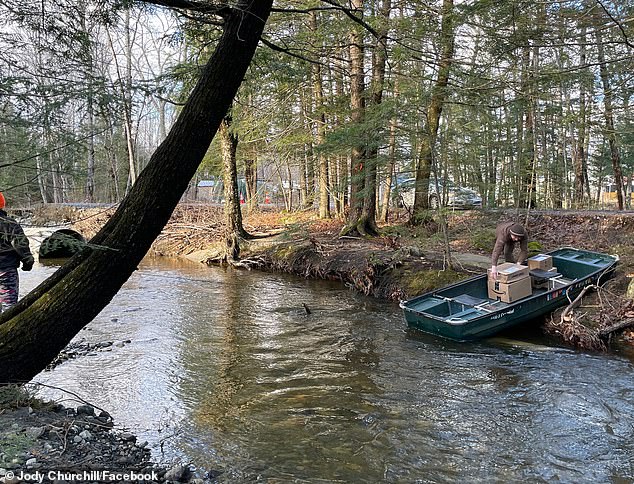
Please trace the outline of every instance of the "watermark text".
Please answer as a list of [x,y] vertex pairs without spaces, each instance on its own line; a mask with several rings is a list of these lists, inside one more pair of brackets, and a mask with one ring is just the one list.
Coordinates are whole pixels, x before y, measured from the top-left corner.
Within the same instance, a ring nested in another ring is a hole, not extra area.
[[159,480],[158,472],[154,470],[146,472],[125,471],[95,470],[78,472],[60,471],[54,471],[38,471],[28,472],[22,471],[14,472],[8,470],[4,476],[0,475],[0,482],[11,481],[17,478],[20,482],[36,482],[41,484],[46,479],[53,481],[59,480],[69,482],[85,482],[87,481],[100,482],[129,481],[130,482]]

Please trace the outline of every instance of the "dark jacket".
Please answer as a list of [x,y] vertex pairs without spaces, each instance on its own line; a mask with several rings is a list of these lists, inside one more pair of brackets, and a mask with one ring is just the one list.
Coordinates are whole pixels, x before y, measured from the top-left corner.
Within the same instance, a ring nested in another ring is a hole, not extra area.
[[[506,262],[516,262],[509,260],[507,255],[512,253],[515,243],[511,237],[510,228],[516,222],[504,222],[506,223],[499,224],[496,229],[496,239],[492,255],[492,265],[497,266],[498,259],[504,252],[506,257]],[[517,259],[517,263],[521,263],[525,261],[528,255],[528,236],[526,235],[517,242],[520,244],[520,252]]]
[[30,250],[28,238],[26,237],[22,228],[13,218],[9,217],[4,210],[0,210],[0,271],[19,267],[20,262],[31,261],[32,266],[33,255]]

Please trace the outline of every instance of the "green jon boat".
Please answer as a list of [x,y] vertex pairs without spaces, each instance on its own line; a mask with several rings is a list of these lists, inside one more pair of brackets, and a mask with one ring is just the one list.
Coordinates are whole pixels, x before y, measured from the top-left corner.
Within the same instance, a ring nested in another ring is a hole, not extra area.
[[459,341],[469,341],[491,336],[505,329],[539,317],[569,303],[588,285],[597,285],[604,282],[613,272],[618,261],[616,256],[572,248],[562,248],[548,253],[557,271],[546,275],[541,271],[531,271],[531,277],[544,277],[544,287],[532,289],[532,295],[511,303],[488,298],[487,275],[480,275],[400,303],[409,326],[424,332]]

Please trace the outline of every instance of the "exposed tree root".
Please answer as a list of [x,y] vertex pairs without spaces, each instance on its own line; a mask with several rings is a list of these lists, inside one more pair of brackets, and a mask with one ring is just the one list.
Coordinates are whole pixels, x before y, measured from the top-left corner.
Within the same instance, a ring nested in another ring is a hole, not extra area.
[[598,336],[597,332],[581,324],[573,312],[569,312],[566,318],[561,317],[558,319],[556,315],[551,316],[547,322],[547,331],[558,335],[563,341],[576,348],[590,350],[606,351],[607,347],[603,340]]
[[[634,326],[634,301],[622,298],[603,287],[588,286],[562,311],[554,314],[546,323],[546,331],[558,335],[566,342],[572,346],[581,349],[605,351],[610,340],[625,329]],[[582,299],[591,288],[597,290],[598,304],[591,313],[576,315],[575,310],[581,303]]]

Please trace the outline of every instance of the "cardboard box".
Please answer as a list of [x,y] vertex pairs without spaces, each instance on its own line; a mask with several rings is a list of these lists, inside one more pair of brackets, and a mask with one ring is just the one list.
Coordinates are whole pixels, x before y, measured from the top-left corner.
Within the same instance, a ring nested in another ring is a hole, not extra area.
[[501,300],[502,302],[511,303],[523,298],[532,295],[531,277],[523,277],[523,278],[507,283],[496,280],[489,279],[488,284],[488,295],[490,299],[497,300]]
[[[518,264],[510,263],[504,263],[497,266],[497,271],[498,275],[497,280],[498,282],[509,283],[520,279],[529,276],[529,267]],[[489,280],[491,279],[490,270],[489,268],[488,272]]]
[[539,254],[532,257],[527,260],[529,270],[535,270],[533,269],[549,271],[553,266],[553,261],[551,256],[543,254]]

